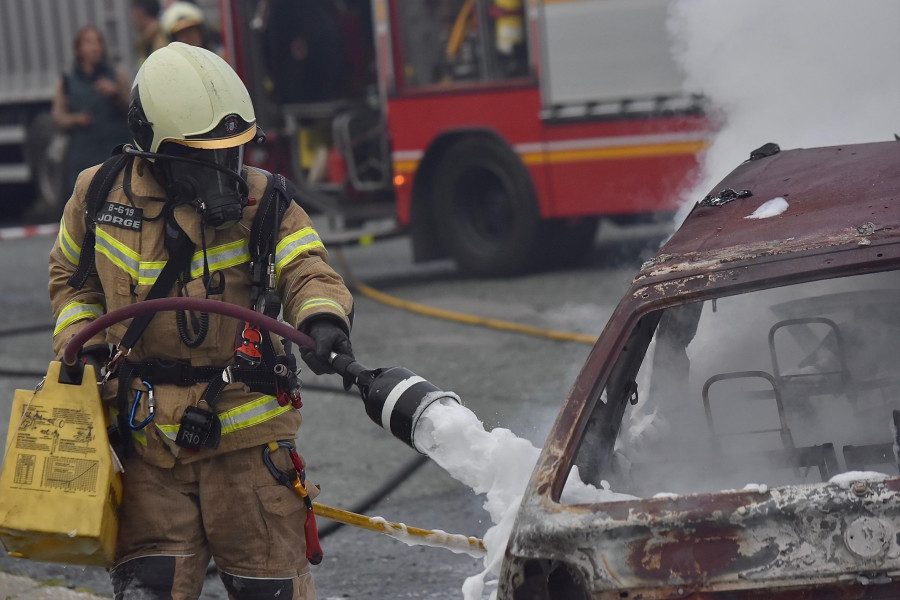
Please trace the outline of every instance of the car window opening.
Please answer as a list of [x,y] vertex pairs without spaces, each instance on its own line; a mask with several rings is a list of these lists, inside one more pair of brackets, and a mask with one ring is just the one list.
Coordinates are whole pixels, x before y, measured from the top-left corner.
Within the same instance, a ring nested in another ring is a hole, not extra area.
[[[581,443],[575,462],[583,479],[597,485],[606,480],[613,491],[648,498],[660,494],[685,494],[821,483],[847,471],[871,471],[897,475],[895,412],[900,410],[900,380],[894,365],[900,346],[900,272],[893,271],[799,284],[677,306],[643,317],[609,377],[602,403],[597,403]],[[640,394],[636,406],[629,403],[635,380]]]

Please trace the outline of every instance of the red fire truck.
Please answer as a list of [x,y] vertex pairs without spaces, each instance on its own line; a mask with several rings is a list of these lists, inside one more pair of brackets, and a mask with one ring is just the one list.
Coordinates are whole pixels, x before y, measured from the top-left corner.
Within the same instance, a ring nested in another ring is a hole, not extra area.
[[568,263],[590,249],[600,216],[625,221],[674,210],[680,189],[689,183],[711,127],[699,97],[684,92],[681,74],[670,55],[666,23],[668,0],[220,0],[225,51],[247,82],[270,143],[249,156],[255,163],[292,174],[308,207],[327,225],[354,226],[390,215],[411,234],[416,261],[450,256],[464,272],[479,275],[514,274],[533,267]]

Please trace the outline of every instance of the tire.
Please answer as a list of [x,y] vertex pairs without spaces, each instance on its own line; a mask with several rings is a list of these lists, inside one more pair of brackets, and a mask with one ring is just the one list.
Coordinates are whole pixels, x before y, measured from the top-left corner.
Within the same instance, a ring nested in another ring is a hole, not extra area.
[[595,217],[584,217],[574,220],[555,220],[546,222],[547,238],[549,242],[546,251],[545,266],[553,268],[564,268],[573,267],[581,264],[593,248],[599,220]]
[[433,192],[435,221],[439,240],[449,256],[455,260],[460,271],[468,275],[484,277],[515,275],[533,267],[540,222],[536,196],[528,172],[516,154],[507,146],[492,138],[471,136],[452,145],[442,157],[435,175]]

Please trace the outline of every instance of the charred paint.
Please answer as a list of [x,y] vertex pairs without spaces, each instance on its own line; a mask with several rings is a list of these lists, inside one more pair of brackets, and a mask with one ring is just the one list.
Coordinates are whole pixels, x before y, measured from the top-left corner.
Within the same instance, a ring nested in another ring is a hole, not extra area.
[[662,532],[652,538],[643,540],[632,547],[628,562],[639,577],[658,580],[705,581],[712,575],[728,570],[740,554],[739,532],[733,530],[701,532],[674,531]]

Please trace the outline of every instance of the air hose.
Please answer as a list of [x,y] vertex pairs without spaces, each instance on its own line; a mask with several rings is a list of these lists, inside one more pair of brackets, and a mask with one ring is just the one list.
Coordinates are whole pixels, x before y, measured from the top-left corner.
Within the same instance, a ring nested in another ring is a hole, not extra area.
[[[418,419],[427,406],[436,401],[447,399],[458,402],[454,395],[443,392],[422,378],[401,367],[392,367],[384,369],[368,369],[346,356],[335,356],[332,361],[336,371],[359,387],[366,410],[372,420],[382,426],[400,440],[414,448],[413,436]],[[291,326],[247,308],[214,300],[198,298],[170,297],[134,303],[107,313],[93,321],[71,338],[64,349],[63,362],[73,379],[77,378],[79,351],[94,335],[121,321],[150,313],[177,310],[203,311],[228,316],[255,326],[305,347],[315,347],[314,340]],[[483,542],[477,538],[426,530],[360,515],[314,502],[315,513],[335,521],[378,532],[416,544],[444,547],[455,552],[477,553],[484,552]]]
[[253,325],[305,347],[315,347],[315,342],[309,336],[286,324],[245,307],[214,300],[199,298],[169,297],[139,302],[111,311],[94,320],[71,338],[64,349],[63,358],[64,365],[69,368],[77,366],[79,352],[85,343],[98,333],[121,321],[145,314],[166,311],[185,310],[204,311],[231,317],[241,321],[248,321]]

